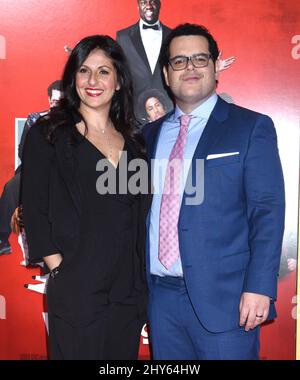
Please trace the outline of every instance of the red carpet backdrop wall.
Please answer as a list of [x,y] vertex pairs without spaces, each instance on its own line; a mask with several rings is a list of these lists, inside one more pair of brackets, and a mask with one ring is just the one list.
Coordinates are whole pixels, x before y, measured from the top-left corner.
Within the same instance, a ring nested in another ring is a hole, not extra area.
[[[300,6],[299,0],[254,0],[250,1],[230,0],[192,0],[188,2],[180,0],[162,0],[160,20],[171,28],[182,22],[200,23],[208,27],[217,40],[225,58],[234,54],[236,61],[230,69],[221,73],[218,90],[227,99],[248,108],[270,115],[274,121],[278,136],[279,146],[285,178],[287,203],[286,226],[282,256],[277,307],[278,319],[274,322],[264,326],[262,330],[261,359],[294,359],[296,354],[296,313],[297,241],[298,203],[300,83]],[[139,19],[136,0],[50,0],[0,0],[0,187],[1,193],[5,184],[14,174],[16,150],[22,127],[29,113],[48,109],[47,88],[50,83],[60,78],[67,55],[64,46],[72,47],[84,36],[95,34],[108,34],[115,37],[117,31],[135,23]],[[0,256],[0,359],[43,359],[47,357],[46,341],[47,335],[47,312],[44,297],[42,293],[43,283],[31,277],[41,274],[40,267],[27,267],[22,265],[23,255],[16,235],[10,235],[12,254]],[[148,358],[148,342],[146,328],[141,335],[140,358]],[[23,284],[37,284],[30,290]]]

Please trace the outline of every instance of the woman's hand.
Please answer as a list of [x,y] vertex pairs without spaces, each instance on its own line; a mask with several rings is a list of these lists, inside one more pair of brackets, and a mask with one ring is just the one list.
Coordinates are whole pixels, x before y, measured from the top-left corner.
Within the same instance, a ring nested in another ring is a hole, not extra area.
[[51,272],[52,270],[60,265],[63,259],[62,255],[59,253],[44,257],[44,261]]
[[20,206],[16,208],[11,218],[10,226],[12,231],[16,234],[19,235],[22,230],[24,227],[22,217],[22,206]]

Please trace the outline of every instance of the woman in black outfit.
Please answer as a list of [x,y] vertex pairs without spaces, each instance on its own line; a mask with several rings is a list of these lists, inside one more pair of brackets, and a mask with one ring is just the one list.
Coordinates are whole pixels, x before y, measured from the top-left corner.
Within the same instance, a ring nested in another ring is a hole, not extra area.
[[118,44],[108,36],[91,36],[80,41],[72,51],[65,67],[62,83],[65,97],[58,108],[52,111],[31,128],[25,144],[22,191],[23,217],[29,248],[31,262],[38,262],[43,258],[50,271],[47,293],[49,325],[50,350],[52,359],[137,359],[141,330],[146,318],[147,295],[144,262],[145,220],[149,208],[150,196],[139,191],[124,190],[136,172],[128,170],[128,165],[132,159],[144,159],[141,148],[134,136],[135,120],[133,112],[132,85],[128,67],[122,51]]

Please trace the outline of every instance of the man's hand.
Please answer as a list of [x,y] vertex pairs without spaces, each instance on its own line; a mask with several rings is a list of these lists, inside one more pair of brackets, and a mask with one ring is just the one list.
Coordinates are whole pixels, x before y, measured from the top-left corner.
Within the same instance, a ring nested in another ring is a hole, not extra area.
[[232,56],[224,60],[221,59],[222,53],[222,51],[221,51],[218,57],[216,64],[216,71],[218,72],[226,70],[230,68],[231,66],[235,61],[236,60],[234,56]]
[[67,45],[65,45],[64,48],[65,52],[70,55],[72,52],[72,48],[71,48]]
[[245,292],[242,294],[240,304],[240,326],[245,325],[245,331],[248,331],[263,323],[267,318],[269,311],[270,302],[270,298],[267,296],[259,294]]
[[297,260],[292,258],[288,259],[287,258],[287,262],[289,271],[291,271],[291,272],[295,270],[297,267]]

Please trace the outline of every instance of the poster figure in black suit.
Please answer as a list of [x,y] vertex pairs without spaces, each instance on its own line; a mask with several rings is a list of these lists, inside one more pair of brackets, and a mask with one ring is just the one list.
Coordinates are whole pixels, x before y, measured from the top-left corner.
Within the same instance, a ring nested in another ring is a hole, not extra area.
[[[169,96],[163,81],[161,68],[159,63],[159,59],[162,45],[168,34],[170,33],[171,29],[163,24],[159,19],[161,4],[161,0],[137,0],[140,19],[137,23],[117,32],[116,37],[117,41],[123,49],[127,58],[133,79],[134,90],[135,112],[139,121],[143,124],[144,108],[140,108],[139,101],[139,96],[144,92],[150,89],[157,89],[167,98],[166,111],[170,111],[174,106]],[[230,57],[222,61],[220,53],[218,61],[218,70],[220,71],[228,69],[234,61],[235,57]]]
[[133,80],[134,89],[135,111],[138,118],[141,119],[141,114],[144,114],[144,110],[138,109],[138,98],[141,93],[148,89],[157,89],[165,95],[168,102],[167,107],[169,111],[173,107],[172,102],[167,93],[163,83],[159,61],[159,57],[162,44],[169,33],[172,30],[159,21],[159,15],[161,4],[160,0],[138,0],[138,5],[140,20],[135,24],[117,32],[117,41],[123,49],[129,64]]

